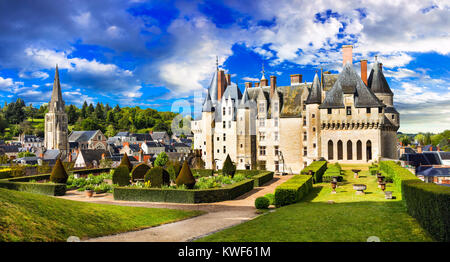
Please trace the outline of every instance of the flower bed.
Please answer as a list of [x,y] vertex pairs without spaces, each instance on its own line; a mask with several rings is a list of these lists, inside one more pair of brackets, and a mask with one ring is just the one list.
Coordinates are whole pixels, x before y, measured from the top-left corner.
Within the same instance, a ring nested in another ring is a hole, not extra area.
[[134,186],[126,187],[114,187],[113,194],[115,200],[140,201],[157,202],[191,203],[209,203],[235,199],[235,198],[253,189],[254,181],[250,179],[245,179],[245,180],[221,187],[202,189],[178,189],[169,187],[155,188],[143,188]]
[[107,179],[111,179],[112,177],[111,173],[103,173],[103,174],[95,176],[93,174],[89,174],[87,178],[82,177],[78,178],[75,178],[74,175],[69,175],[69,177],[67,181],[67,189],[76,189],[79,191],[84,191],[88,189],[94,190],[97,194],[104,193],[109,192],[107,193],[112,193],[112,185],[108,184],[105,180]]

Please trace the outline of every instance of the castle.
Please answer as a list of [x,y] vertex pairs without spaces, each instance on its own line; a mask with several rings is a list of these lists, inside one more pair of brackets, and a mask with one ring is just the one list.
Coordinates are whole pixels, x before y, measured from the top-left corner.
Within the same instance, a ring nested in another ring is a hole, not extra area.
[[192,122],[191,128],[194,135],[194,149],[198,149],[207,168],[221,169],[227,155],[236,163],[238,169],[260,168],[277,172],[298,173],[313,161],[323,158],[331,162],[356,163],[372,162],[382,158],[396,158],[396,132],[399,127],[399,114],[393,106],[393,94],[384,76],[381,63],[376,60],[367,79],[367,60],[361,60],[361,77],[352,66],[352,46],[346,44],[343,48],[343,69],[338,75],[327,72],[316,73],[312,83],[303,82],[300,74],[291,75],[291,84],[287,86],[277,86],[276,76],[270,76],[270,84],[263,74],[261,80],[254,84],[246,82],[243,94],[236,84],[231,82],[230,75],[218,68],[214,74],[202,107],[201,117]]
[[68,119],[67,115],[65,111],[65,103],[63,99],[62,100],[62,95],[59,77],[58,67],[56,65],[55,75],[51,99],[48,105],[49,110],[45,117],[45,132],[44,145],[47,150],[59,150],[61,153],[60,158],[63,159],[68,156],[69,149],[68,136]]

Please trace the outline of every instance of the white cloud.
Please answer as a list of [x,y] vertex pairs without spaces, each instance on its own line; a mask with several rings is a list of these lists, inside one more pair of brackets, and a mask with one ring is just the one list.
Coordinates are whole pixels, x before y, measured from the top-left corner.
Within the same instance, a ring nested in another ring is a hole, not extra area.
[[4,78],[0,76],[0,89],[3,90],[7,90],[7,89],[12,87],[14,84],[13,80],[11,79],[13,78]]
[[247,77],[243,77],[242,80],[252,82],[257,82],[261,80],[257,78]]

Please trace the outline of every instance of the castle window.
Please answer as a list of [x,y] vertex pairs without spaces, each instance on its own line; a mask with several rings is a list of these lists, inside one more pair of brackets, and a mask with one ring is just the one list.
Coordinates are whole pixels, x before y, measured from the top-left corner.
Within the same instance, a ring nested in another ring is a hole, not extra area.
[[206,141],[204,141],[204,145],[206,145]]
[[315,118],[315,114],[312,114],[312,118]]
[[220,153],[220,149],[217,149],[217,153]]
[[371,113],[371,108],[366,108],[366,113],[369,114]]
[[259,106],[259,112],[263,113],[265,109],[265,107],[264,103],[260,103]]
[[265,125],[265,120],[264,119],[260,119],[259,124],[260,127],[264,127]]
[[231,115],[231,107],[228,108],[229,115]]
[[226,134],[224,132],[223,137],[223,141],[226,141]]
[[260,146],[259,149],[259,153],[261,156],[265,156],[266,154],[266,147],[264,146]]
[[279,132],[274,132],[274,140],[277,141],[278,141],[278,136],[279,138],[278,133]]
[[277,146],[274,147],[274,152],[275,156],[278,156],[279,154],[279,147]]
[[231,128],[231,121],[229,121],[228,124],[228,128]]
[[313,148],[316,148],[316,143],[313,143]]
[[265,140],[265,133],[264,132],[260,132],[259,135],[260,135],[260,139],[258,140],[263,141]]
[[223,128],[226,128],[226,121],[223,121]]
[[223,116],[227,115],[226,114],[226,109],[227,108],[223,107]]
[[240,159],[241,164],[243,161],[243,159]]
[[305,131],[303,135],[303,140],[307,140],[307,134]]
[[306,156],[307,156],[307,147],[304,147],[303,155]]
[[240,148],[243,148],[243,144],[240,144]]
[[346,107],[346,115],[351,115],[351,107]]
[[279,108],[278,110],[278,102],[274,102],[274,109],[273,107],[274,112],[278,112]]
[[383,109],[384,108],[380,107],[378,109],[378,113],[382,113]]
[[274,120],[274,126],[277,127],[278,127],[278,117],[275,117]]
[[304,115],[303,120],[303,125],[306,126],[306,117]]
[[328,114],[332,114],[332,108],[328,108],[327,111]]
[[395,119],[395,115],[392,115],[392,119]]
[[226,151],[226,146],[223,146],[223,152],[225,155]]
[[217,141],[220,141],[220,137],[217,137]]
[[314,126],[312,130],[313,130],[314,133],[316,130],[316,128]]

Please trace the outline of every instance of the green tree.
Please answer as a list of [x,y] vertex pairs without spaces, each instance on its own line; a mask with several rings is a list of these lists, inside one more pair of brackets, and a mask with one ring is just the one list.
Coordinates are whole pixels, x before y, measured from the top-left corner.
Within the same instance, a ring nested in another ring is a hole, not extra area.
[[81,109],[81,117],[83,118],[87,118],[88,114],[88,106],[86,101],[85,100]]
[[66,110],[68,118],[68,124],[71,125],[75,124],[79,116],[77,110],[76,106],[72,105],[69,106],[65,108],[68,110]]
[[422,147],[424,144],[425,136],[421,133],[418,134],[414,137],[415,141],[421,145]]
[[399,139],[399,140],[402,144],[402,145],[406,146],[410,144],[411,142],[411,138],[407,135],[401,135]]
[[108,137],[113,137],[116,133],[116,131],[113,125],[111,124],[107,126],[105,134]]
[[164,167],[169,160],[168,155],[164,152],[160,152],[162,153],[159,153],[155,160],[154,164],[155,166]]

